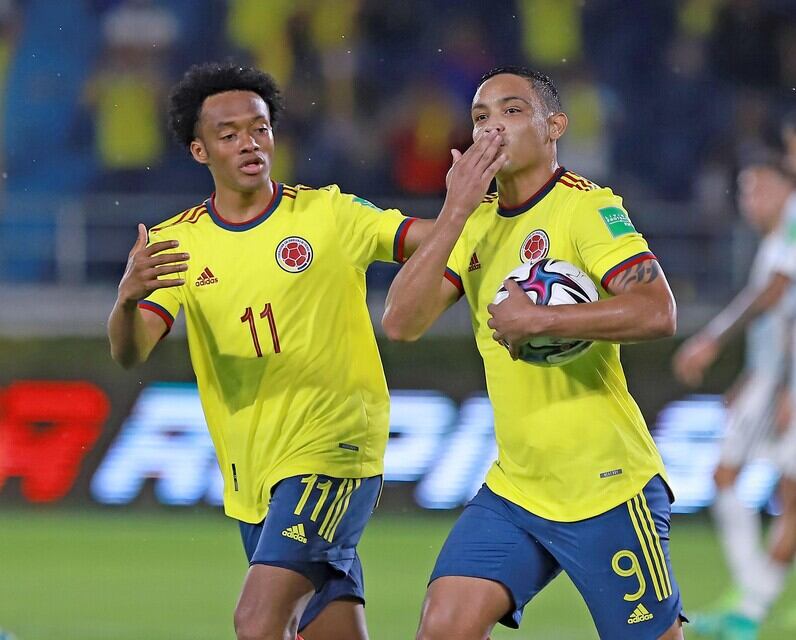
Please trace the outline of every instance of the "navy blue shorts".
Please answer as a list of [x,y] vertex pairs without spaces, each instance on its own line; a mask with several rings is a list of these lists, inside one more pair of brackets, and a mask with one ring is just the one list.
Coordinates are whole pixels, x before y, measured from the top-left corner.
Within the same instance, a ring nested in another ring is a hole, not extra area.
[[306,627],[331,601],[348,598],[364,602],[364,583],[361,563],[355,549],[378,500],[382,483],[381,476],[362,479],[345,479],[313,474],[287,478],[279,482],[273,489],[268,512],[263,522],[256,524],[240,522],[241,535],[249,564],[263,564],[287,568],[302,574],[312,582],[316,591],[305,610],[298,629]]
[[438,557],[430,581],[445,576],[468,576],[493,580],[505,586],[513,598],[514,608],[499,622],[518,629],[525,605],[563,569],[570,577],[587,604],[600,636],[606,638],[658,639],[682,614],[680,591],[672,571],[669,555],[670,501],[667,485],[657,475],[632,499],[598,516],[581,521],[565,523],[544,519],[495,494],[485,484],[467,506],[451,531]]

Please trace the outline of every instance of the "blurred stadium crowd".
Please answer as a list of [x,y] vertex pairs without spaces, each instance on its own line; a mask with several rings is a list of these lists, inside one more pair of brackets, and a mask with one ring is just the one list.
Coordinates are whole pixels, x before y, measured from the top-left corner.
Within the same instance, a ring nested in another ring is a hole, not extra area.
[[[84,0],[0,0],[0,86],[2,90],[2,186],[8,202],[38,194],[53,199],[98,194],[190,194],[203,197],[211,188],[209,177],[167,135],[165,107],[168,88],[192,63],[228,59],[255,64],[273,74],[284,90],[288,112],[277,132],[276,178],[316,186],[337,182],[344,189],[373,199],[441,196],[452,146],[465,147],[470,137],[469,104],[479,76],[495,64],[524,63],[549,73],[559,87],[571,123],[560,154],[568,167],[631,198],[689,204],[679,214],[713,224],[734,217],[734,176],[741,162],[777,141],[780,118],[796,101],[796,4],[791,0],[455,0],[385,2],[378,0]],[[20,227],[11,215],[5,220],[6,253]],[[31,276],[18,261],[15,270],[23,280]],[[40,231],[46,244],[48,230],[26,229],[27,238]]]
[[184,170],[184,151],[170,144],[164,131],[164,98],[168,87],[191,63],[229,58],[259,65],[279,79],[288,100],[288,115],[279,133],[279,166],[275,173],[287,182],[327,183],[346,179],[348,190],[387,194],[436,195],[443,191],[450,147],[466,145],[469,134],[469,104],[479,76],[495,64],[524,61],[549,73],[559,85],[572,122],[563,153],[580,173],[665,199],[705,198],[709,206],[731,181],[735,162],[776,135],[774,127],[796,88],[796,5],[786,0],[646,0],[434,0],[324,2],[320,0],[4,0],[2,14],[2,57],[4,96],[4,157],[8,191],[71,193],[83,191],[196,191],[196,173]]

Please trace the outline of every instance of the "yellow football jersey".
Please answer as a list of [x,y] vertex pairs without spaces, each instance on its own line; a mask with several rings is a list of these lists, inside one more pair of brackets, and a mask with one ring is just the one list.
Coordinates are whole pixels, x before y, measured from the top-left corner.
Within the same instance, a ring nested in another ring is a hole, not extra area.
[[264,519],[272,487],[281,479],[294,475],[315,473],[348,478],[369,477],[383,472],[383,456],[389,432],[389,396],[366,302],[365,272],[371,261],[402,261],[403,241],[412,220],[393,210],[382,211],[365,200],[341,193],[337,185],[321,189],[275,184],[273,203],[256,218],[241,225],[227,221],[215,210],[213,197],[150,230],[150,243],[177,238],[181,244],[176,251],[190,253],[185,285],[157,290],[139,306],[159,314],[170,327],[180,308],[185,309],[189,348],[205,416],[225,481],[224,500],[227,515],[253,524]]
[[494,410],[498,457],[487,476],[487,485],[496,493],[538,515],[555,521],[576,521],[600,514],[634,497],[652,476],[663,473],[663,464],[639,410],[628,391],[616,344],[597,342],[584,355],[563,366],[547,368],[512,360],[507,350],[492,339],[487,308],[507,274],[522,263],[547,257],[565,260],[580,268],[594,280],[602,297],[609,296],[605,289],[614,276],[636,263],[653,257],[643,237],[635,230],[618,196],[560,167],[546,185],[528,201],[512,211],[499,208],[497,194],[488,195],[467,222],[451,256],[445,276],[468,298],[477,345],[484,361],[488,391]]

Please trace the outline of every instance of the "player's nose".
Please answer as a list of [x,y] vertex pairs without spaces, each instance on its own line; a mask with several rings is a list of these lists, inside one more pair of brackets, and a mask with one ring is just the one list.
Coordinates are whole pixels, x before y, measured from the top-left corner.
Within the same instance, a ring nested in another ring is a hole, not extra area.
[[256,140],[253,136],[244,136],[243,143],[239,152],[244,153],[254,151],[259,151],[260,147]]
[[493,120],[485,127],[484,132],[488,133],[495,130],[502,134],[505,130],[505,126],[503,122],[498,120]]

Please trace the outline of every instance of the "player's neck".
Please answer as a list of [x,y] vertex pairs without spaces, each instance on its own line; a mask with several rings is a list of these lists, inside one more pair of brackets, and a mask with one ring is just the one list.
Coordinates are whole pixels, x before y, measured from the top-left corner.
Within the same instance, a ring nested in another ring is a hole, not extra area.
[[254,191],[240,191],[217,185],[213,203],[218,214],[230,222],[237,223],[243,223],[253,219],[262,213],[270,204],[273,200],[275,184],[270,178],[263,187]]
[[541,190],[549,181],[559,166],[557,160],[553,159],[539,166],[530,167],[526,170],[503,177],[498,177],[499,206],[503,209],[514,209],[526,202]]

